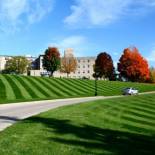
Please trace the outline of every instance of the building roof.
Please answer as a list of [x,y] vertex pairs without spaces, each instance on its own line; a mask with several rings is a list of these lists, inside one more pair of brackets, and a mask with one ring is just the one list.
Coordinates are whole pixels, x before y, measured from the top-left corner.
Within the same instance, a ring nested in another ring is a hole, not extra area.
[[95,59],[97,58],[93,56],[90,56],[86,57],[75,57],[78,59]]

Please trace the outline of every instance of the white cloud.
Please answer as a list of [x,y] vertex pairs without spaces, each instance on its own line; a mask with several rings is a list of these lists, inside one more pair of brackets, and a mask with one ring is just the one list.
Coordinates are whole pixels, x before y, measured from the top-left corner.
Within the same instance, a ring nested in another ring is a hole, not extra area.
[[[54,0],[30,0],[31,2],[31,6],[30,6],[29,5],[28,14],[28,21],[31,23],[35,23],[33,22],[39,21],[48,13],[52,10],[54,4]],[[34,7],[30,7],[33,6],[36,6]]]
[[56,41],[54,42],[49,44],[49,46],[54,47],[58,47],[61,52],[62,55],[64,51],[66,48],[73,48],[75,52],[76,57],[77,56],[81,56],[84,54],[80,53],[85,51],[85,46],[87,43],[87,38],[81,35],[73,35],[75,36],[71,36],[64,38],[60,41]]
[[69,37],[68,37],[61,41],[63,42],[59,43],[61,44],[61,46],[66,48],[67,47],[76,47],[81,44],[84,44],[86,40],[86,38],[82,36],[71,36]]
[[0,29],[1,31],[10,32],[17,30],[20,26],[31,24],[41,20],[44,16],[52,10],[54,0],[0,0]]
[[155,0],[75,0],[76,4],[71,6],[71,10],[72,10],[71,14],[67,17],[65,18],[64,22],[70,25],[79,26],[83,26],[90,25],[87,27],[94,25],[105,25],[115,21],[123,17],[123,16],[132,14],[133,16],[133,11],[136,15],[139,11],[139,14],[141,14],[142,9],[143,11],[147,9],[148,11],[152,6],[154,9],[155,5]]
[[147,58],[148,61],[150,62],[154,62],[155,64],[155,49],[153,50],[152,51],[148,57]]
[[26,2],[26,0],[21,0],[23,1],[19,0],[12,0],[10,3],[10,0],[1,0],[0,3],[0,10],[1,14],[0,15],[1,15],[1,19],[6,18],[7,20],[14,21],[18,19],[21,14],[25,12]]

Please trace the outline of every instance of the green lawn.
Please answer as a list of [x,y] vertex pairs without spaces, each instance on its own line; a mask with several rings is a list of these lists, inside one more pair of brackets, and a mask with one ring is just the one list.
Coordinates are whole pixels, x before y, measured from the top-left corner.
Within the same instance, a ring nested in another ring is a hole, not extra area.
[[155,155],[155,94],[150,95],[132,96],[114,99],[102,100],[81,104],[63,107],[52,110],[30,118],[20,122],[7,129],[0,134],[0,155],[101,155],[105,154],[112,155]]
[[[94,81],[92,80],[86,80],[64,79],[52,78],[32,77],[21,76],[9,75],[1,75],[0,73],[0,103],[14,102],[23,101],[33,100],[52,99],[60,98],[79,97],[90,96],[94,96],[95,92],[94,85]],[[98,95],[103,95],[107,96],[112,95],[117,95],[121,94],[121,90],[126,87],[134,87],[140,90],[140,92],[150,91],[154,91],[155,89],[155,85],[151,84],[129,83],[131,82],[120,82],[102,81],[98,81]]]

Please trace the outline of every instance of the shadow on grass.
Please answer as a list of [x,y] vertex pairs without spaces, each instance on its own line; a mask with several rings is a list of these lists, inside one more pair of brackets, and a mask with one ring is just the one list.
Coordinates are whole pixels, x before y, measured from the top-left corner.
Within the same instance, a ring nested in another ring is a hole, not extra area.
[[6,121],[16,121],[14,122],[19,121],[21,120],[16,117],[3,116],[0,116],[0,119]]
[[[71,146],[77,146],[82,154],[86,154],[85,151],[88,153],[96,155],[98,154],[97,152],[107,151],[111,153],[109,154],[120,155],[155,155],[155,136],[149,136],[132,133],[126,132],[117,131],[113,130],[96,127],[88,125],[84,125],[78,126],[74,125],[68,120],[61,120],[52,118],[32,117],[28,119],[27,118],[26,122],[31,123],[41,123],[48,127],[49,132],[53,132],[57,135],[48,138],[49,141],[54,141],[58,143],[65,144]],[[73,135],[70,139],[65,137],[65,135],[69,135],[67,134]],[[99,150],[97,151],[93,152],[95,151],[93,150]]]

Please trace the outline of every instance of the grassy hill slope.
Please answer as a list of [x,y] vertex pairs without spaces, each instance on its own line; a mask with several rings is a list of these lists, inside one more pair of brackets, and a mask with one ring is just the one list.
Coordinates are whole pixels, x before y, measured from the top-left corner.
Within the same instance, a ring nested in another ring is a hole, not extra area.
[[102,100],[96,101],[58,108],[27,119],[16,124],[3,131],[0,135],[0,154],[3,155],[69,155],[141,155],[154,155],[155,153],[155,94],[145,95],[131,97],[127,97],[114,99]]
[[[92,80],[86,80],[64,79],[52,78],[32,77],[25,76],[5,75],[0,75],[0,103],[10,102],[23,101],[30,100],[51,99],[62,98],[75,97],[90,96],[94,96],[94,81]],[[155,85],[148,84],[144,84],[125,82],[120,82],[102,81],[98,81],[98,95],[106,95],[104,96],[113,95],[117,95],[121,94],[121,90],[125,87],[133,87],[137,88],[141,91],[139,92],[151,91],[155,90]]]

